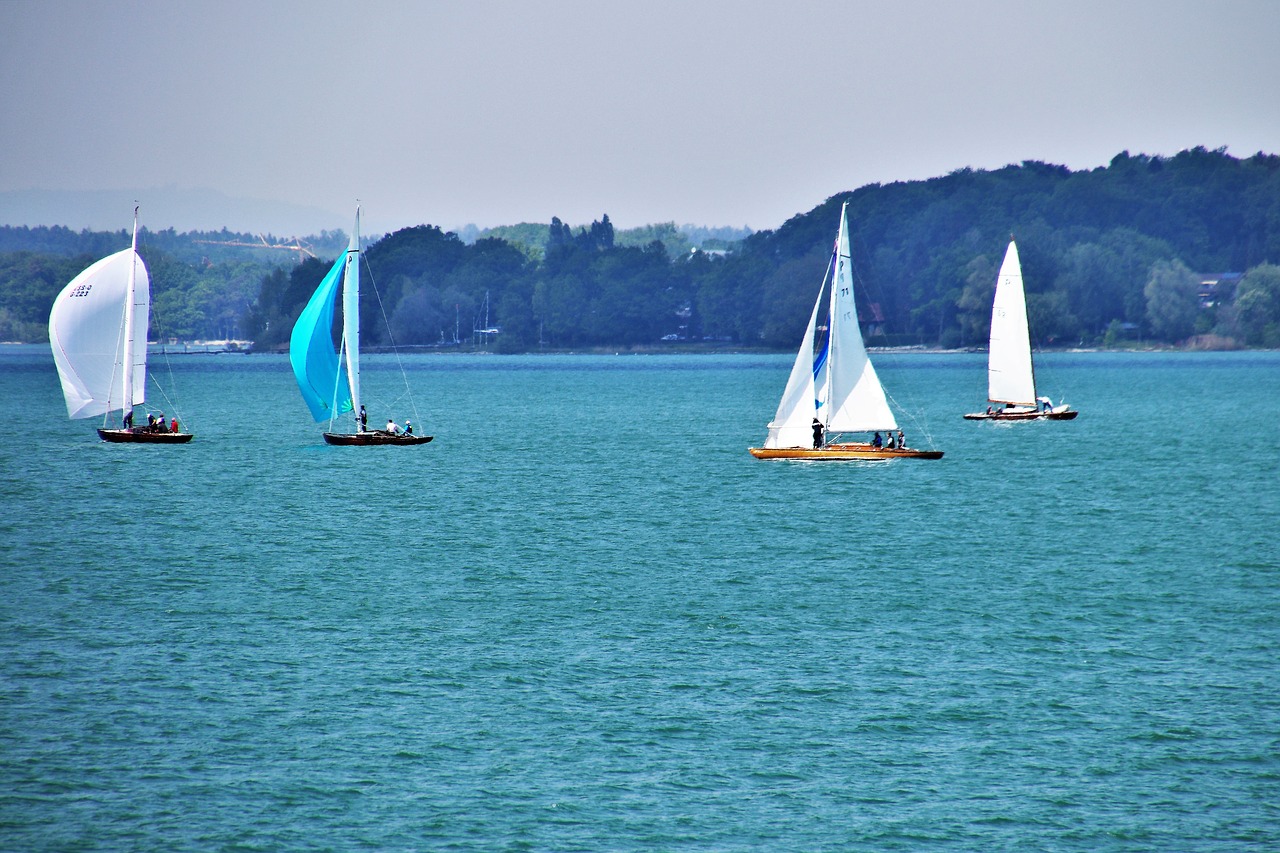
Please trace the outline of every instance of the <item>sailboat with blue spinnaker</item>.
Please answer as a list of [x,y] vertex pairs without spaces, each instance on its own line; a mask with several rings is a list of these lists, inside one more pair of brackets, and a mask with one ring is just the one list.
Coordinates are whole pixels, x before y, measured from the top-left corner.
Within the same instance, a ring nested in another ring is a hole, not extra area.
[[[420,445],[431,441],[433,437],[383,429],[368,430],[360,397],[360,352],[359,319],[360,278],[359,211],[357,207],[354,229],[346,252],[337,259],[304,308],[294,326],[290,341],[290,361],[303,398],[316,422],[329,421],[329,430],[322,434],[328,444],[351,446],[391,445]],[[335,349],[332,334],[336,301],[339,291],[342,295],[343,320],[341,344]],[[351,432],[333,431],[335,420],[345,413],[352,413]]]

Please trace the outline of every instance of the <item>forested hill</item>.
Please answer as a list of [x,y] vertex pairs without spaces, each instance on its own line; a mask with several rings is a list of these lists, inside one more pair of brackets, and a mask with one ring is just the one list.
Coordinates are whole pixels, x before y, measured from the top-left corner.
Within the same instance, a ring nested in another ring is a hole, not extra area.
[[[929,343],[973,345],[985,343],[995,274],[1010,236],[1017,238],[1035,333],[1042,340],[1098,342],[1114,322],[1137,328],[1136,334],[1168,339],[1183,338],[1195,331],[1241,334],[1231,310],[1198,311],[1190,323],[1161,324],[1162,296],[1188,303],[1187,272],[1208,276],[1280,263],[1280,156],[1261,154],[1241,160],[1222,152],[1195,148],[1167,158],[1120,153],[1105,167],[1075,173],[1064,167],[1031,161],[992,171],[961,170],[932,180],[869,186],[837,195],[772,232],[754,234],[731,261],[743,300],[760,293],[764,306],[786,300],[799,282],[785,272],[796,260],[812,255],[802,269],[829,252],[841,203],[848,200],[855,266],[864,289],[859,298],[876,301],[889,334]],[[780,345],[797,322],[798,305],[784,319],[762,309],[758,329],[746,315],[739,320],[742,335],[760,334]],[[1150,300],[1146,292],[1157,264],[1180,275],[1159,277]],[[1234,294],[1223,291],[1214,302],[1217,310]]]
[[[1280,252],[1280,156],[1260,154],[1244,159],[1197,147],[1170,157],[1120,154],[1107,166],[1083,172],[1033,161],[990,171],[962,170],[931,180],[868,186],[833,196],[773,231],[758,232],[722,251],[690,251],[670,223],[621,240],[607,217],[576,230],[559,221],[499,229],[470,243],[435,226],[415,226],[378,239],[366,247],[365,340],[375,345],[467,346],[479,341],[500,351],[668,345],[705,340],[792,349],[805,325],[835,237],[841,203],[848,202],[859,303],[871,344],[985,345],[996,272],[1011,234],[1019,244],[1034,335],[1041,344],[1117,344],[1129,339],[1280,346]],[[249,337],[263,350],[284,346],[293,321],[339,249],[296,263],[278,251],[272,262],[201,254],[199,261],[155,238],[142,247],[154,281],[153,332],[182,337]],[[9,250],[0,228],[0,340],[40,339],[53,296],[84,260],[119,249],[128,236],[78,249],[85,257],[56,256],[37,249]]]

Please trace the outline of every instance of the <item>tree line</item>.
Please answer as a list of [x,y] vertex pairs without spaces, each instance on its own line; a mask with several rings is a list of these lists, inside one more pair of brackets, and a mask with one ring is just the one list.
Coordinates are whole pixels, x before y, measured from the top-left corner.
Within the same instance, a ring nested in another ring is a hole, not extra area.
[[[1018,241],[1034,336],[1041,345],[1116,345],[1128,339],[1180,343],[1199,336],[1257,346],[1280,346],[1280,168],[1280,157],[1261,153],[1244,159],[1201,147],[1165,157],[1120,153],[1105,167],[1078,171],[1033,160],[995,170],[962,169],[935,179],[868,186],[837,194],[779,227],[691,251],[688,233],[669,224],[616,233],[608,217],[575,229],[558,220],[496,229],[472,241],[426,224],[374,239],[364,249],[366,276],[361,309],[362,339],[373,345],[467,347],[479,338],[498,351],[645,346],[708,340],[742,346],[790,349],[805,325],[834,238],[840,206],[848,201],[856,288],[870,344],[964,347],[985,345],[996,272],[1010,236]],[[190,256],[190,250],[146,240],[142,248],[152,272],[156,323],[177,337],[246,337],[263,351],[286,346],[293,321],[341,248],[302,259]],[[72,257],[28,248],[7,251],[6,229],[0,229],[0,340],[40,340],[54,293],[86,263],[123,245],[117,234]],[[327,236],[340,247],[341,231]]]

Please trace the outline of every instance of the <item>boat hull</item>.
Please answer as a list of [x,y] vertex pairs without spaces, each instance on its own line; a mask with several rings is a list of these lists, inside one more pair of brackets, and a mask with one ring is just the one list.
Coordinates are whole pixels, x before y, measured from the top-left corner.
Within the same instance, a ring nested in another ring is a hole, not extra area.
[[394,435],[381,430],[359,433],[324,433],[323,437],[327,444],[342,446],[382,446],[387,445],[396,446],[419,445],[427,443],[433,440],[433,436],[427,435]]
[[843,444],[831,444],[819,449],[809,448],[747,448],[756,459],[844,460],[886,460],[900,458],[941,459],[944,451],[922,450],[907,448],[876,448],[868,443],[845,443]]
[[123,429],[111,429],[101,428],[96,430],[103,441],[114,443],[181,444],[191,441],[194,436],[190,433],[178,433],[155,431],[150,431],[143,428]]
[[1050,411],[1036,410],[1020,410],[1010,411],[1001,409],[990,412],[968,413],[964,415],[964,419],[973,420],[1026,421],[1035,420],[1072,420],[1080,413],[1063,406]]

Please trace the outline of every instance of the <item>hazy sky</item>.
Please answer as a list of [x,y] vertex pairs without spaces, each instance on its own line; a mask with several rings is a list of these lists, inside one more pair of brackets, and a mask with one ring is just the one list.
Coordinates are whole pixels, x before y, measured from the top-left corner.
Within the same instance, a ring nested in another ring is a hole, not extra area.
[[[663,221],[772,228],[830,196],[869,183],[934,177],[966,166],[989,169],[1031,158],[1083,169],[1104,165],[1120,150],[1167,155],[1200,144],[1239,156],[1280,151],[1280,3],[1273,0],[1167,0],[742,2],[683,0],[552,2],[330,2],[323,0],[140,2],[0,0],[0,190],[116,190],[132,196],[156,188],[209,189],[237,198],[286,202],[332,213],[331,227],[347,229],[358,198],[370,233],[425,222],[450,227],[562,219],[577,225],[608,214],[619,228]],[[149,209],[151,226],[196,227]],[[288,229],[272,223],[232,223],[231,227]]]

